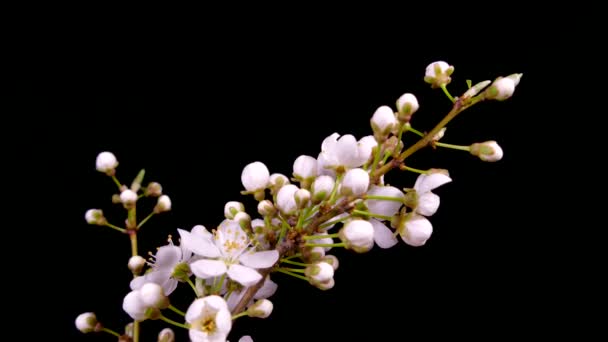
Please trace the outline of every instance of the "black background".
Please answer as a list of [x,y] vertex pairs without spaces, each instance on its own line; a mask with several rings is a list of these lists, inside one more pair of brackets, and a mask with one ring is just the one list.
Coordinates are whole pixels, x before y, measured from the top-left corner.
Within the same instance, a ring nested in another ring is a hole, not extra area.
[[[422,105],[412,121],[414,127],[427,131],[451,109],[449,99],[423,82],[425,66],[440,59],[456,66],[450,90],[456,95],[466,90],[465,79],[479,81],[518,72],[525,73],[512,100],[482,103],[459,116],[449,125],[444,141],[458,145],[497,139],[506,155],[499,163],[484,163],[462,151],[426,149],[412,157],[411,166],[449,168],[453,182],[438,189],[442,203],[432,219],[434,234],[424,247],[414,248],[401,243],[387,251],[376,248],[363,256],[347,251],[335,251],[341,262],[334,289],[323,292],[299,280],[274,275],[279,288],[273,299],[276,308],[269,319],[239,318],[230,337],[234,341],[248,333],[257,341],[367,339],[402,339],[415,334],[478,337],[514,336],[536,324],[535,316],[543,300],[533,279],[543,273],[542,260],[534,256],[532,241],[542,228],[523,221],[520,214],[530,198],[522,195],[520,181],[525,179],[531,161],[544,158],[529,147],[533,118],[522,125],[521,117],[533,113],[534,87],[539,81],[530,50],[512,48],[521,35],[497,37],[490,29],[483,35],[450,37],[450,33],[424,35],[403,25],[380,27],[338,25],[322,31],[311,21],[283,33],[284,26],[259,23],[238,28],[217,26],[175,26],[152,29],[147,26],[109,32],[110,23],[84,32],[71,25],[50,31],[36,30],[21,63],[26,66],[16,86],[25,95],[22,119],[29,134],[22,145],[28,151],[20,156],[39,165],[32,170],[46,209],[33,214],[46,219],[34,245],[47,253],[36,260],[53,271],[39,282],[53,291],[49,301],[56,332],[66,340],[108,340],[109,336],[84,336],[74,328],[73,321],[80,312],[94,311],[105,325],[119,331],[129,320],[120,307],[131,277],[126,265],[130,253],[128,238],[106,228],[86,225],[84,214],[88,208],[102,208],[112,222],[119,224],[125,214],[109,201],[116,189],[111,180],[95,170],[95,155],[108,149],[119,159],[118,178],[129,183],[141,167],[147,170],[146,179],[160,182],[173,202],[173,211],[153,219],[140,233],[140,255],[165,243],[166,236],[202,223],[210,229],[222,221],[225,201],[244,200],[250,213],[255,213],[254,202],[241,196],[240,172],[247,163],[260,160],[272,171],[290,175],[293,161],[299,154],[318,155],[322,139],[334,132],[360,137],[370,134],[369,120],[377,106],[394,104],[399,95],[412,91]],[[386,181],[400,187],[412,187],[416,174],[393,172]],[[176,291],[176,306],[187,309],[190,292],[185,285]],[[147,341],[165,325],[161,321],[141,324]]]

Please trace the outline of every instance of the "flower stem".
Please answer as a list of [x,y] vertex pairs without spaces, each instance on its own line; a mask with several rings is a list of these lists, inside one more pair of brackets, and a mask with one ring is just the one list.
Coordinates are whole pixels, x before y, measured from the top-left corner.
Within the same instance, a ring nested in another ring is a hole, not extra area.
[[128,233],[130,238],[131,244],[132,256],[137,256],[138,254],[138,248],[137,239],[137,235],[135,230],[129,230]]
[[329,199],[328,203],[332,203],[333,204],[336,198],[337,190],[340,184],[343,177],[343,173],[338,173],[340,174],[337,174],[335,183],[330,196]]
[[133,329],[133,342],[139,342],[140,324],[139,324],[140,322],[136,320],[134,320]]
[[139,229],[152,217],[155,213],[156,212],[151,212],[148,216],[143,219],[137,226],[137,229]]
[[425,136],[423,135],[425,134],[417,130],[410,126],[408,129],[410,131],[420,136],[421,137]]
[[384,220],[389,220],[389,222],[392,218],[391,216],[387,216],[378,214],[372,213],[366,211],[358,210],[353,210],[353,214],[358,214],[363,216],[380,218]]
[[232,316],[232,320],[234,320],[241,317],[249,315],[247,311],[243,311],[243,312],[236,314]]
[[187,278],[187,282],[193,290],[194,292],[198,299],[199,295],[199,294],[194,283],[192,282],[190,278]]
[[305,246],[314,247],[346,247],[346,244],[343,242],[339,242],[341,243],[324,244],[320,243],[306,243]]
[[421,174],[426,174],[427,172],[427,170],[423,170],[414,168],[404,165],[400,166],[405,170]]
[[287,259],[281,259],[280,262],[283,263],[306,267],[310,265],[306,263],[292,261]]
[[172,311],[182,316],[185,316],[185,313],[182,311],[178,309],[172,305],[170,304],[168,308]]
[[275,270],[281,273],[283,273],[294,277],[297,278],[304,280],[308,282],[309,280],[309,279],[301,275],[289,272],[290,271],[281,270],[283,269],[279,268]]
[[301,269],[286,267],[282,267],[278,268],[280,269],[291,272],[300,273],[305,273],[305,269]]
[[121,335],[116,332],[110,329],[103,327],[102,330],[103,331],[117,337],[121,337],[119,336]]
[[177,322],[170,319],[160,314],[160,316],[159,318],[167,323],[182,328],[187,329],[191,328],[188,325]]
[[399,202],[403,202],[403,198],[387,196],[373,195],[367,195],[366,194],[365,199],[372,200],[382,200]]
[[122,187],[122,184],[120,183],[115,175],[110,176],[119,189],[120,191]]
[[438,142],[434,142],[435,146],[437,146],[447,148],[456,149],[454,150],[470,151],[470,146],[457,145],[444,143]]
[[122,228],[119,227],[114,225],[107,222],[106,221],[105,226],[106,226],[110,228],[114,229],[122,233],[126,233],[126,229]]
[[315,240],[327,238],[334,238],[339,237],[339,233],[335,233],[333,234],[317,235],[303,236],[302,239],[307,240]]
[[446,96],[449,98],[452,103],[455,103],[456,101],[452,95],[451,95],[447,89],[446,84],[442,84],[441,87],[441,88]]
[[294,254],[283,259],[281,260],[289,260],[294,258],[298,258],[302,256],[302,254],[300,253],[296,253],[298,254]]

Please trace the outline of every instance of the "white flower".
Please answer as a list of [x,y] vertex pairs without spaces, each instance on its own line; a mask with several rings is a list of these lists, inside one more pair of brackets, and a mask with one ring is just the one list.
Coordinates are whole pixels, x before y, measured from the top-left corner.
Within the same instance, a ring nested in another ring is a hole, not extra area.
[[192,342],[214,342],[225,341],[232,327],[232,321],[230,312],[226,303],[223,298],[215,295],[197,299],[191,304],[186,313],[185,319],[190,324],[189,335]]
[[83,333],[88,333],[94,331],[97,324],[97,319],[95,314],[91,312],[81,313],[76,319],[75,322],[77,329]]
[[372,129],[375,135],[381,137],[386,137],[397,123],[395,115],[393,111],[390,107],[386,106],[380,106],[374,113],[370,121]]
[[419,108],[419,104],[416,96],[410,93],[405,93],[398,99],[396,104],[398,111],[399,115],[399,119],[405,122],[409,122],[411,117]]
[[[364,164],[370,158],[372,150],[372,139],[374,144],[378,144],[372,136],[366,137],[358,142],[353,136],[348,134],[341,137],[338,133],[334,133],[322,141],[322,150],[317,160],[321,169],[335,169],[341,167],[348,169],[358,167]],[[320,172],[317,174],[328,174]]]
[[142,321],[146,319],[145,312],[147,307],[142,300],[140,294],[139,290],[133,290],[126,295],[123,300],[123,309],[129,316],[135,320]]
[[321,175],[316,178],[313,184],[311,189],[312,195],[312,200],[315,204],[327,199],[330,195],[334,187],[335,183],[334,179],[330,176],[326,175]]
[[317,160],[310,156],[304,155],[300,155],[295,161],[293,165],[293,174],[296,179],[300,180],[310,179],[316,177],[317,173]]
[[141,271],[146,262],[144,258],[138,255],[131,257],[128,262],[128,267],[132,272],[133,273],[137,275],[137,274],[141,273]]
[[448,85],[451,81],[450,75],[454,72],[454,67],[443,61],[439,61],[431,63],[427,67],[425,73],[424,81],[431,84],[434,89],[443,85]]
[[325,255],[327,256],[323,257],[322,261],[325,262],[329,264],[333,267],[334,271],[338,269],[339,265],[339,261],[338,258],[333,255]]
[[269,179],[269,171],[267,167],[263,163],[259,162],[254,162],[247,165],[243,170],[241,176],[241,180],[244,187],[247,191],[258,191],[264,189],[268,185]]
[[428,174],[422,174],[418,177],[414,186],[414,190],[416,191],[417,200],[415,206],[416,212],[425,216],[432,216],[438,209],[440,202],[439,196],[431,192],[434,189],[444,184],[451,182],[451,178],[448,176],[440,172],[435,172]]
[[247,235],[236,222],[224,220],[215,232],[213,239],[214,244],[205,244],[202,256],[209,255],[219,255],[218,260],[207,259],[203,259],[192,262],[190,265],[192,272],[199,278],[206,279],[221,276],[226,273],[230,278],[244,286],[251,286],[258,282],[262,277],[254,268],[268,268],[275,264],[278,259],[278,253],[276,250],[255,252],[254,248],[250,248],[250,241]]
[[268,200],[263,200],[258,203],[257,209],[259,214],[263,216],[271,216],[276,212],[276,208],[274,206],[272,201]]
[[107,222],[103,214],[103,211],[98,209],[89,209],[85,214],[85,220],[86,220],[88,224],[95,225],[103,225]]
[[399,229],[399,233],[402,238],[404,242],[412,246],[420,246],[424,245],[431,235],[433,231],[432,225],[428,219],[420,215],[414,214],[407,218],[404,223],[404,226]]
[[248,307],[247,312],[248,316],[250,317],[265,318],[269,317],[273,310],[273,304],[270,300],[266,299],[261,299],[256,302],[252,305]]
[[344,177],[343,181],[341,185],[341,194],[348,196],[352,195],[357,196],[364,194],[368,189],[370,180],[368,172],[364,170],[359,168],[355,168],[347,171]]
[[340,231],[340,237],[348,249],[352,249],[357,252],[360,253],[369,251],[374,246],[374,228],[370,222],[363,220],[352,220],[347,223],[344,226]]
[[225,204],[224,209],[224,214],[227,219],[234,219],[234,217],[237,213],[246,211],[243,203],[235,201],[230,201]]
[[121,192],[120,197],[121,203],[122,203],[126,206],[132,205],[136,202],[138,198],[137,194],[133,191],[129,189],[128,189]]
[[169,196],[165,195],[161,195],[158,199],[157,203],[154,209],[156,213],[166,212],[171,210],[171,206],[172,204],[170,199]]
[[488,88],[486,97],[489,99],[493,99],[501,101],[505,100],[509,98],[513,95],[515,88],[515,81],[511,78],[499,78],[493,82],[491,86]]
[[[400,202],[388,200],[376,200],[370,199],[365,202],[369,212],[374,214],[386,216],[392,216],[396,214],[399,210],[403,203],[404,202]],[[391,186],[380,186],[372,185],[367,194],[367,195],[372,196],[379,196],[401,198],[402,200],[405,196],[403,192],[399,189],[395,187]]]
[[282,186],[277,195],[276,204],[280,211],[286,215],[290,215],[294,214],[297,209],[297,206],[295,198],[295,194],[299,189],[298,187],[292,184],[289,184]]
[[175,342],[175,334],[171,328],[165,328],[159,332],[158,339],[157,341],[160,342]]
[[139,290],[141,300],[145,306],[163,309],[169,307],[169,302],[167,297],[164,293],[163,288],[159,285],[155,283],[150,282],[143,285]]
[[485,141],[487,142],[471,144],[470,149],[470,153],[474,155],[479,157],[482,161],[491,162],[495,162],[501,160],[503,156],[503,152],[502,148],[498,145],[496,141]]
[[279,190],[281,187],[290,183],[289,179],[284,175],[279,173],[273,173],[269,178],[269,185],[275,192]]
[[305,273],[312,283],[324,283],[329,281],[334,275],[334,270],[333,266],[328,263],[324,262],[319,262],[314,264],[307,266]]
[[379,247],[384,249],[389,248],[397,244],[398,240],[390,229],[386,225],[381,222],[373,218],[368,221],[372,224],[374,230],[373,237],[375,242]]
[[326,282],[320,283],[316,283],[312,285],[314,285],[318,288],[322,290],[328,290],[334,287],[335,286],[335,282],[334,278],[332,278]]
[[96,159],[96,167],[97,171],[107,173],[112,173],[118,165],[117,159],[113,153],[109,152],[101,152]]

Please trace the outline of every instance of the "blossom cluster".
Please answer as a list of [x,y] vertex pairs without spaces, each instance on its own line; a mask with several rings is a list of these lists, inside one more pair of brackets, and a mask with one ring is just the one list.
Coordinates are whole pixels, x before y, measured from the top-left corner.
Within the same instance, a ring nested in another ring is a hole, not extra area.
[[[304,280],[320,290],[329,290],[335,286],[334,275],[339,266],[339,259],[331,253],[334,248],[344,248],[361,254],[375,247],[385,249],[399,245],[399,238],[408,246],[423,247],[434,231],[430,218],[439,210],[440,198],[434,190],[453,181],[447,170],[434,168],[422,170],[411,167],[407,158],[420,149],[428,146],[466,151],[483,161],[494,162],[502,159],[503,151],[494,140],[463,146],[440,142],[446,131],[445,125],[462,111],[484,100],[504,100],[511,97],[522,75],[516,74],[470,85],[461,97],[452,97],[447,90],[454,67],[443,61],[432,63],[427,67],[424,80],[434,88],[441,88],[453,103],[452,109],[443,121],[428,132],[423,133],[413,128],[411,122],[420,107],[415,95],[407,92],[397,99],[395,109],[385,105],[378,108],[370,117],[371,134],[363,137],[337,133],[327,136],[315,154],[298,156],[295,160],[290,174],[273,172],[260,160],[245,165],[241,173],[242,195],[255,197],[257,208],[248,211],[242,202],[236,200],[225,203],[222,221],[213,229],[200,225],[187,229],[177,229],[179,239],[162,246],[147,261],[137,253],[137,236],[143,224],[152,216],[171,210],[171,201],[158,183],[152,182],[142,188],[143,170],[128,188],[116,179],[117,158],[110,151],[99,154],[96,161],[97,170],[113,178],[119,190],[113,201],[124,206],[128,213],[125,228],[111,224],[99,208],[86,211],[85,218],[89,224],[107,226],[128,235],[132,242],[132,256],[127,264],[134,276],[130,283],[131,291],[124,296],[123,309],[133,320],[122,335],[102,326],[92,312],[81,314],[76,320],[76,327],[83,332],[106,331],[126,341],[138,341],[138,323],[145,320],[160,320],[188,330],[191,341],[226,341],[235,320],[244,316],[263,318],[270,316],[274,308],[270,299],[278,288],[271,278],[282,274]],[[384,175],[394,169],[419,173],[413,187],[403,188],[385,183]],[[171,306],[170,296],[181,283],[192,287],[192,302],[185,312]],[[135,209],[139,200],[147,197],[156,198],[156,206],[147,217],[138,223]],[[420,135],[420,141],[407,147],[402,140],[404,134]],[[173,330],[165,329],[159,333],[158,341],[174,341]],[[171,319],[166,314],[169,310],[180,316],[179,320]],[[252,341],[248,335],[238,341]]]

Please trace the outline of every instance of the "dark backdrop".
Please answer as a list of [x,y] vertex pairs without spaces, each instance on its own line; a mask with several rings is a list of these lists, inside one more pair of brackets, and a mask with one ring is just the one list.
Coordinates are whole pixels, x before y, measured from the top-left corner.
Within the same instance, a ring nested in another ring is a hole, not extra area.
[[[518,334],[532,324],[538,305],[531,275],[541,273],[532,257],[530,237],[539,229],[521,219],[521,209],[529,200],[517,184],[526,175],[526,164],[535,156],[530,153],[530,134],[521,118],[530,114],[535,76],[531,53],[512,44],[523,36],[499,37],[490,32],[473,40],[424,37],[399,24],[376,31],[348,26],[315,34],[303,27],[287,34],[278,27],[212,31],[187,28],[148,31],[145,27],[117,34],[104,29],[82,32],[75,26],[52,32],[37,31],[22,62],[28,66],[17,86],[25,92],[27,109],[21,118],[32,135],[27,159],[37,160],[34,170],[45,201],[45,224],[35,246],[49,252],[39,262],[53,269],[42,283],[50,286],[55,328],[64,339],[83,341],[108,340],[108,336],[81,335],[72,323],[80,312],[93,311],[108,327],[120,330],[129,320],[120,307],[131,276],[125,265],[130,254],[128,239],[113,230],[87,225],[83,213],[89,208],[103,208],[117,224],[123,215],[109,200],[116,189],[110,179],[95,171],[95,156],[102,151],[113,151],[119,160],[118,177],[129,183],[141,167],[147,170],[146,179],[160,182],[173,202],[173,211],[153,219],[140,233],[140,252],[152,251],[179,228],[189,229],[197,223],[212,228],[222,220],[224,202],[241,199],[240,173],[246,164],[259,159],[273,172],[290,174],[294,158],[302,154],[317,156],[323,138],[334,132],[359,136],[370,134],[369,120],[377,106],[393,104],[406,91],[415,93],[421,105],[413,120],[414,127],[426,131],[450,109],[450,103],[439,90],[433,90],[422,81],[426,65],[443,59],[456,67],[450,87],[455,96],[466,89],[465,80],[480,81],[523,71],[524,76],[512,99],[502,103],[481,103],[450,123],[444,142],[460,144],[497,139],[506,155],[499,163],[484,163],[464,152],[426,149],[412,157],[412,166],[448,168],[454,181],[436,191],[442,196],[440,209],[431,219],[435,233],[424,247],[414,248],[401,243],[390,250],[375,249],[364,255],[337,250],[341,264],[334,289],[323,292],[299,280],[277,275],[272,277],[280,286],[273,300],[276,309],[268,320],[245,318],[237,320],[230,340],[249,333],[256,341],[315,340],[320,341],[405,339],[414,334],[488,338]],[[396,186],[412,187],[415,174],[393,172],[387,179]],[[153,336],[165,323],[144,322],[144,336]],[[176,299],[176,306],[187,309],[187,301]],[[250,213],[256,212],[252,201],[246,201]],[[188,287],[175,292],[190,296]]]

